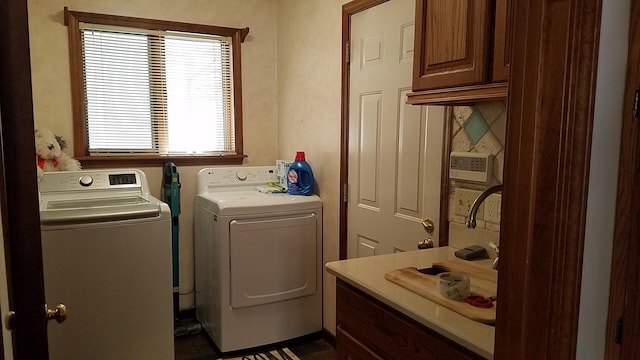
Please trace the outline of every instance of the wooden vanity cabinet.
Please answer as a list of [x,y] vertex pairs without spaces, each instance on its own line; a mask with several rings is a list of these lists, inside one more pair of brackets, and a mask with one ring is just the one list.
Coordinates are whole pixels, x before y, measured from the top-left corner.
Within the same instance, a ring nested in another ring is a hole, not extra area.
[[338,279],[336,292],[337,298],[336,317],[337,321],[336,340],[337,360],[402,359],[440,359],[444,360],[459,359],[481,359],[483,358],[415,321],[339,279]]

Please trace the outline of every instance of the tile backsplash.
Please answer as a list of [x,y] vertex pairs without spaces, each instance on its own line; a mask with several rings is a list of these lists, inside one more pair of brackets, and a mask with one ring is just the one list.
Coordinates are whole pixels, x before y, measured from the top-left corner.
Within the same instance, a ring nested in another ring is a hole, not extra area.
[[[506,128],[506,105],[504,101],[479,102],[471,106],[453,106],[451,122],[451,151],[491,154],[494,156],[492,173],[492,177],[488,185],[481,185],[459,180],[450,180],[449,197],[449,217],[450,227],[458,228],[466,223],[466,217],[455,214],[455,191],[459,188],[478,190],[483,190],[488,186],[502,183],[504,156],[504,148]],[[477,229],[482,229],[498,233],[501,227],[497,224],[479,219],[477,223]]]

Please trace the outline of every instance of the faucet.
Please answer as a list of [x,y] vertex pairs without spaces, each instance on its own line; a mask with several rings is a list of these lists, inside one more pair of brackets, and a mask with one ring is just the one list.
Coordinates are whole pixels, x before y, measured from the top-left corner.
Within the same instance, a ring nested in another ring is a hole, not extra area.
[[496,270],[498,269],[499,251],[499,245],[497,245],[493,242],[490,242],[489,245],[495,252],[496,253],[496,257],[493,262],[492,265],[492,269]]
[[466,224],[468,228],[476,228],[476,217],[479,207],[484,200],[490,195],[494,193],[498,192],[502,190],[502,185],[497,185],[490,187],[483,191],[474,201],[469,211],[468,219]]

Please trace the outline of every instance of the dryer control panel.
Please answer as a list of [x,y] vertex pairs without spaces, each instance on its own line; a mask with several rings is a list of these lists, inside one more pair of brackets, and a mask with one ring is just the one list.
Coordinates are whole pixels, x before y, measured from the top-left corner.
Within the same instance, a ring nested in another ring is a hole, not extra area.
[[266,166],[244,167],[236,167],[205,168],[199,171],[197,178],[197,194],[209,193],[213,187],[216,191],[220,191],[224,188],[244,188],[249,187],[253,188],[258,185],[264,185],[269,182],[277,182],[276,166]]

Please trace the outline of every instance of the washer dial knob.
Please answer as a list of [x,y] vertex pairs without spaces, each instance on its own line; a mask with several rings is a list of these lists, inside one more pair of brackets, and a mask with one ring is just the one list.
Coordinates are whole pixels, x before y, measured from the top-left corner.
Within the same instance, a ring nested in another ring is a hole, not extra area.
[[93,179],[91,176],[87,175],[84,175],[80,177],[79,180],[80,185],[85,187],[89,186],[93,183]]

